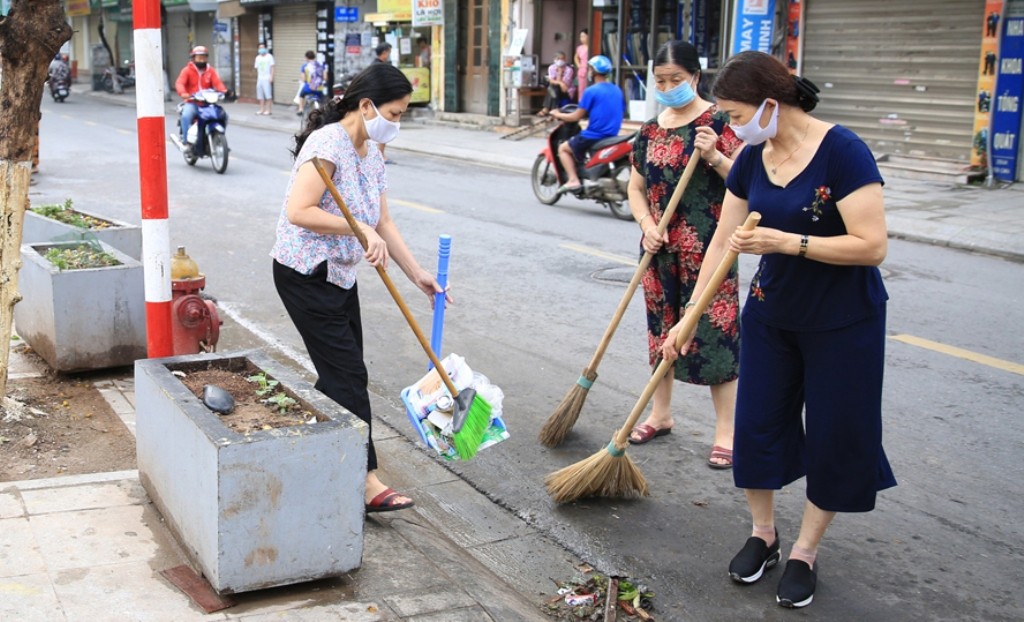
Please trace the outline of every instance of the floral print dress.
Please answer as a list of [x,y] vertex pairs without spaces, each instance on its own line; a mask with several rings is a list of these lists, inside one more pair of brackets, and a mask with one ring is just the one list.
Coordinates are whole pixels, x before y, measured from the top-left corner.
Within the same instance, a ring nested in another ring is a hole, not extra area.
[[[649,361],[653,368],[660,360],[660,348],[669,329],[679,321],[681,308],[691,298],[704,257],[704,253],[716,230],[725,193],[725,182],[706,161],[698,166],[683,195],[668,228],[669,241],[653,258],[642,279],[647,314]],[[663,128],[655,118],[644,124],[634,144],[631,164],[646,181],[646,193],[653,220],[659,221],[694,149],[693,143],[697,127],[710,126],[719,137],[717,149],[729,158],[742,143],[727,125],[727,116],[713,105],[689,124],[676,128]],[[738,375],[738,266],[734,264],[699,323],[693,346],[688,354],[675,364],[675,379],[692,384],[715,385],[736,379]]]

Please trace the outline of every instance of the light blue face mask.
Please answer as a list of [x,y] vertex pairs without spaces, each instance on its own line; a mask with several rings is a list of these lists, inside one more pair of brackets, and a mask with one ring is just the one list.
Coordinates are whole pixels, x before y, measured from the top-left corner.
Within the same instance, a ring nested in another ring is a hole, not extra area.
[[655,98],[661,104],[671,108],[680,108],[687,105],[695,99],[696,94],[689,82],[690,81],[686,81],[667,91],[655,90]]

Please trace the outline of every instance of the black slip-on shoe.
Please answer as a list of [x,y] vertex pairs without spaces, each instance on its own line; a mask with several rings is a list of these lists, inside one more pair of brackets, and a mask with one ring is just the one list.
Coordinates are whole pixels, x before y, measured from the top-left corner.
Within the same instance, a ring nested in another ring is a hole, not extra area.
[[783,607],[790,608],[800,608],[809,605],[812,601],[816,586],[816,572],[805,561],[790,559],[787,563],[782,577],[779,582],[777,589],[777,603]]
[[729,576],[736,582],[747,584],[753,583],[759,580],[765,571],[777,565],[780,560],[780,543],[777,530],[776,529],[775,542],[769,547],[762,538],[753,536],[748,539],[741,551],[734,556],[729,566]]

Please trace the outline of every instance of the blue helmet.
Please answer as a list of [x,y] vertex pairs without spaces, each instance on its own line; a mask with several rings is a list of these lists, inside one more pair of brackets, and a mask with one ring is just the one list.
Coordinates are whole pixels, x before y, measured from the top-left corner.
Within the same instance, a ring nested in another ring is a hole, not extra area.
[[597,55],[588,60],[588,65],[593,69],[595,73],[605,75],[609,74],[613,69],[611,60],[607,57],[603,55]]

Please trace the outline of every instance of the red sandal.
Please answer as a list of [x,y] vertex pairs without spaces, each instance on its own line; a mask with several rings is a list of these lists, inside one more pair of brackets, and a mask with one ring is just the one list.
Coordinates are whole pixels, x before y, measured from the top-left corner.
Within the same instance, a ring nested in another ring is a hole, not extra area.
[[388,487],[372,499],[369,503],[365,504],[365,513],[387,512],[407,509],[412,507],[416,504],[411,500],[403,503],[398,501],[399,498],[405,496]]
[[[708,465],[710,468],[722,470],[732,468],[733,464],[733,450],[714,445],[709,456]],[[714,462],[715,459],[720,459],[726,461],[722,463]]]

